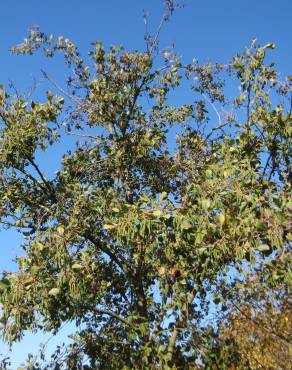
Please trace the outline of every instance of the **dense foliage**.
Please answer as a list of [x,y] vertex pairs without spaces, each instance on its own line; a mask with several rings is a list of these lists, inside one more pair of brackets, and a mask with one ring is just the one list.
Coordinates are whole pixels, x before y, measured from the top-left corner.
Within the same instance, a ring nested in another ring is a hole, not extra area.
[[[17,96],[2,87],[0,94],[0,215],[3,228],[14,228],[24,235],[23,254],[17,258],[18,269],[16,273],[4,271],[0,282],[1,332],[4,339],[11,344],[21,339],[25,331],[57,332],[65,322],[74,322],[77,330],[72,334],[70,347],[58,348],[50,360],[30,362],[29,369],[195,369],[287,369],[291,360],[291,303],[289,299],[291,251],[291,175],[289,151],[291,146],[291,77],[281,79],[273,64],[265,62],[266,53],[275,45],[258,46],[256,40],[227,64],[184,64],[171,49],[158,51],[156,39],[147,38],[147,51],[126,51],[121,47],[104,48],[100,42],[94,42],[88,63],[82,59],[76,47],[69,39],[48,37],[38,30],[32,30],[27,39],[12,51],[17,54],[31,54],[42,48],[48,58],[62,52],[71,72],[66,89],[60,88],[52,81],[45,100],[40,102]],[[59,141],[64,142],[64,153],[60,167],[53,177],[48,177],[38,163],[38,153],[50,150]],[[76,150],[66,151],[66,142],[76,139]],[[178,105],[176,99],[182,90],[187,104]],[[239,87],[232,98],[235,82]]]

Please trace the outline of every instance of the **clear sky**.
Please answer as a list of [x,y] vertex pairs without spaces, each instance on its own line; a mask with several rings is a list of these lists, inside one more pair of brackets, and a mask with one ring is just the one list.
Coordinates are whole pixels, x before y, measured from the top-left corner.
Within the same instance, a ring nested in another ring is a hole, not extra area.
[[[7,51],[10,47],[21,42],[29,27],[39,25],[44,32],[67,36],[85,51],[89,48],[92,41],[101,40],[107,45],[114,44],[123,44],[130,49],[140,49],[145,47],[143,39],[144,34],[143,9],[149,13],[149,28],[154,29],[161,15],[162,8],[160,0],[66,0],[37,1],[33,0],[1,0],[0,8],[0,84],[7,85],[10,79],[21,92],[27,93],[32,86],[34,78],[40,86],[35,95],[40,97],[43,84],[40,69],[45,68],[58,82],[63,80],[62,64],[59,59],[57,64],[39,57],[14,57]],[[161,38],[161,46],[166,47],[174,43],[178,52],[186,62],[195,58],[202,62],[210,60],[227,63],[235,53],[243,49],[245,45],[249,45],[253,37],[257,37],[260,43],[274,42],[277,47],[273,59],[283,74],[291,74],[292,50],[292,0],[203,0],[180,0],[185,2],[185,8],[178,11],[164,29]],[[17,253],[20,239],[15,232],[0,232],[0,271],[15,268],[12,261]],[[28,351],[36,351],[40,336],[27,335],[23,341],[15,346],[12,357],[14,370]],[[58,147],[50,161],[46,160],[48,172],[57,166],[55,161],[62,148]],[[0,342],[0,353],[6,350],[5,345]],[[66,327],[61,339],[65,338]]]

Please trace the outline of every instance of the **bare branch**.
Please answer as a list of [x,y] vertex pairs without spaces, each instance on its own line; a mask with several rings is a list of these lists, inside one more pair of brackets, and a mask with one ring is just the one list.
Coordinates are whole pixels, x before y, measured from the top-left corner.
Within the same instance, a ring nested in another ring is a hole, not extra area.
[[78,105],[82,104],[81,103],[81,101],[77,99],[72,95],[70,94],[66,91],[60,86],[51,78],[48,75],[44,70],[41,70],[42,73],[44,77],[45,78],[60,92],[64,95],[68,97],[71,100]]

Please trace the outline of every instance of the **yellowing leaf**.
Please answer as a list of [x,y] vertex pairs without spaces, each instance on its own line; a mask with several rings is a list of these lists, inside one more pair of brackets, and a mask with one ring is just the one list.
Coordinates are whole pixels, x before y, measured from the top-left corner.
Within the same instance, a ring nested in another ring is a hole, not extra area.
[[153,211],[152,214],[156,217],[160,217],[164,214],[163,213],[160,209],[157,209]]
[[57,229],[57,233],[58,231],[59,235],[63,235],[65,230],[63,226],[58,226]]
[[104,224],[104,229],[106,230],[110,230],[115,229],[117,225],[111,224]]
[[167,199],[167,193],[166,192],[162,192],[160,198],[161,201],[163,201]]

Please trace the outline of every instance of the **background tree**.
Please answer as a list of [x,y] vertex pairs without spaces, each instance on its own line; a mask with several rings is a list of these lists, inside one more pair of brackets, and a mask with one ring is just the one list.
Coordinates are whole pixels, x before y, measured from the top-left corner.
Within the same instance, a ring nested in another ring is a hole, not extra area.
[[[258,46],[256,41],[228,64],[183,64],[172,49],[159,51],[157,43],[159,35],[147,38],[147,51],[129,52],[118,46],[105,50],[100,42],[94,42],[88,63],[82,59],[76,46],[69,39],[49,37],[34,28],[23,43],[13,49],[15,54],[31,54],[41,47],[49,58],[61,51],[72,72],[66,89],[60,88],[44,73],[57,94],[48,90],[45,102],[32,101],[20,96],[16,97],[2,87],[0,97],[1,136],[0,159],[1,178],[0,182],[1,222],[4,227],[15,228],[25,237],[17,273],[4,272],[1,281],[1,330],[3,338],[10,343],[20,340],[25,331],[42,331],[57,333],[64,322],[74,322],[76,326],[71,345],[63,351],[60,347],[45,365],[34,363],[29,368],[107,369],[128,368],[146,369],[229,368],[284,368],[291,357],[291,342],[288,324],[290,314],[289,289],[291,285],[290,258],[291,172],[290,168],[291,120],[291,78],[280,80],[274,65],[265,63],[265,53],[275,45]],[[60,168],[54,177],[48,177],[37,161],[38,154],[68,136],[77,138],[75,151],[65,151]],[[178,107],[173,98],[175,91],[188,85],[192,91],[192,101]],[[236,79],[239,83],[240,94],[232,98],[226,95],[228,80],[233,85]],[[271,346],[275,336],[286,345]],[[173,9],[168,8],[163,21]]]

